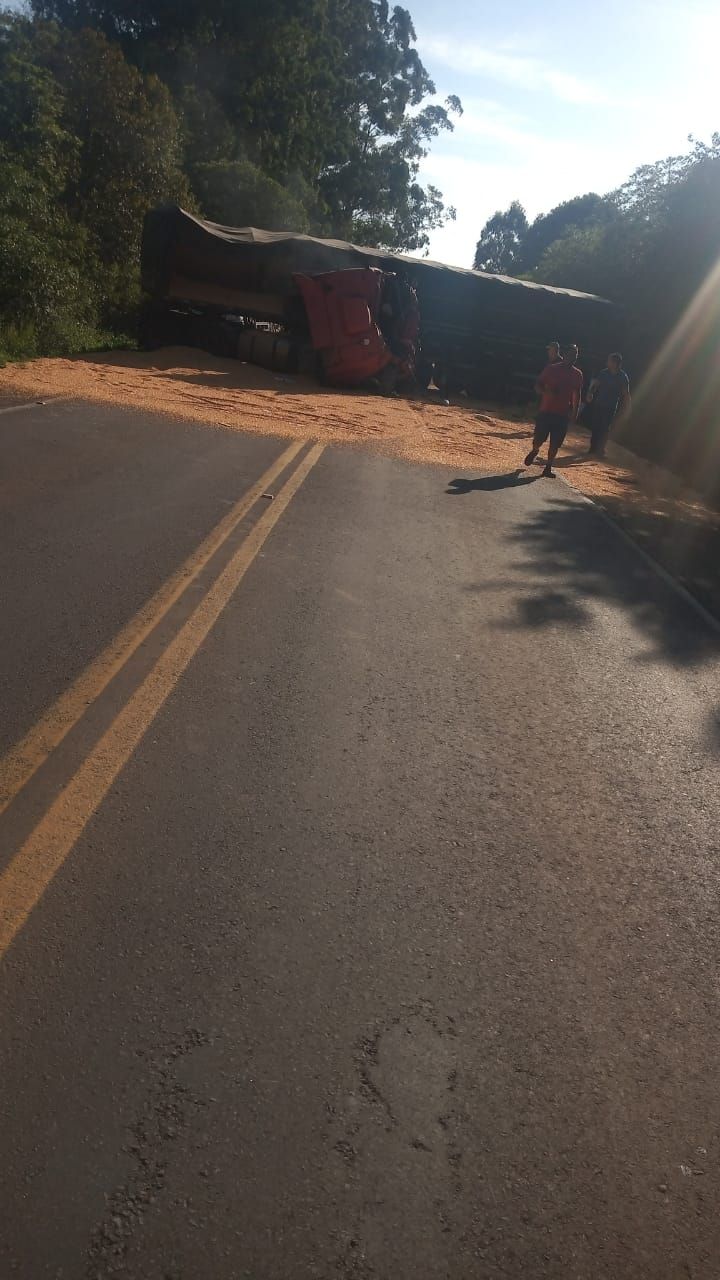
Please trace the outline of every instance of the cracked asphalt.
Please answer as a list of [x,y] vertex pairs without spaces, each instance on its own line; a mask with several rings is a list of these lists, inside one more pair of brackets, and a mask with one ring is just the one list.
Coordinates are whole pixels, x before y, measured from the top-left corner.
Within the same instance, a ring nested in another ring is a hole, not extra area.
[[[720,839],[720,638],[590,507],[560,482],[480,477],[328,447],[299,487],[208,634],[98,804],[0,962],[0,1275],[28,1280],[277,1280],[604,1279],[715,1280],[720,1256],[718,1038]],[[2,750],[14,745],[280,454],[286,444],[94,406],[61,404],[1,416]],[[225,563],[221,558],[186,593],[0,817],[0,873],[111,727]],[[239,547],[272,503],[239,526]]]

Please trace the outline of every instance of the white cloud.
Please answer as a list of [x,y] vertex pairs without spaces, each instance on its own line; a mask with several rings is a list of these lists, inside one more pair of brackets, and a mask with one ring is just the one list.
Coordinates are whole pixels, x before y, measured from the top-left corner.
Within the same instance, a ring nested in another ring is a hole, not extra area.
[[620,101],[616,94],[609,93],[587,79],[582,79],[573,75],[542,67],[540,73],[540,87],[547,87],[560,100],[566,103],[577,105],[608,106],[621,106],[626,107],[630,105],[626,98]]
[[530,91],[548,92],[562,102],[577,105],[620,105],[616,95],[609,95],[607,91],[587,77],[581,77],[546,66],[541,59],[505,49],[493,49],[484,44],[453,40],[443,37],[423,36],[419,43],[422,56],[431,63],[435,61],[463,74],[476,74],[483,73],[492,79]]
[[515,147],[534,147],[540,143],[541,137],[529,127],[529,121],[516,113],[508,110],[503,105],[488,99],[471,99],[463,98],[464,113],[454,121],[453,143],[462,146],[464,142],[479,138],[498,142]]

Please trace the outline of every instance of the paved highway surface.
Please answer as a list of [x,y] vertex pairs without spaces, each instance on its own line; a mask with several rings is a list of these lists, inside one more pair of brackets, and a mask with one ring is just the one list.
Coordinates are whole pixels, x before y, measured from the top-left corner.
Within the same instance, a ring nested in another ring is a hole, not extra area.
[[720,842],[720,638],[596,512],[558,480],[473,476],[387,460],[361,451],[316,448],[69,403],[0,414],[1,740],[0,829],[0,1276],[33,1279],[217,1280],[515,1278],[706,1280],[720,1275],[718,1025]]

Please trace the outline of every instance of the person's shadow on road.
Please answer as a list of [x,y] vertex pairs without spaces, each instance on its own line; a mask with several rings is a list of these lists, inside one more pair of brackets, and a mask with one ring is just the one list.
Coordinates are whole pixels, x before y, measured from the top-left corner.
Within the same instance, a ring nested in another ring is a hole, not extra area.
[[453,496],[460,496],[475,491],[492,492],[508,488],[529,485],[540,478],[539,474],[526,474],[519,468],[512,472],[470,479],[466,478],[458,478],[450,481],[446,494]]

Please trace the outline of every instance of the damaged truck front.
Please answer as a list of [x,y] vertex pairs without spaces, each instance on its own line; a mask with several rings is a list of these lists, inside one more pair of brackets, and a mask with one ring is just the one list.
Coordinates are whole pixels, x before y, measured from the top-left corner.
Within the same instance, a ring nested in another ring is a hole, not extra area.
[[585,367],[595,369],[620,342],[618,309],[598,297],[358,247],[344,242],[252,228],[228,228],[204,221],[173,205],[150,211],[145,220],[142,250],[142,280],[148,297],[142,337],[145,346],[184,343],[279,370],[312,373],[337,386],[354,386],[375,378],[386,385],[414,377],[426,387],[432,377],[442,389],[501,399],[529,395],[548,339],[578,342]]
[[278,370],[310,373],[335,386],[356,386],[392,371],[396,379],[414,375],[417,299],[411,286],[396,273],[371,264],[349,245],[252,229],[225,228],[196,219],[176,207],[152,211],[145,219],[142,254],[143,285],[150,299],[144,313],[142,341],[148,347],[183,343]]

